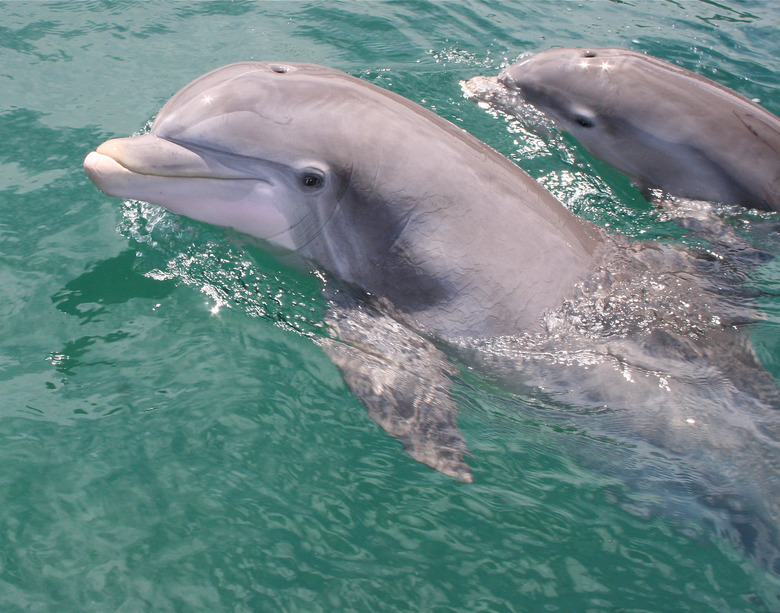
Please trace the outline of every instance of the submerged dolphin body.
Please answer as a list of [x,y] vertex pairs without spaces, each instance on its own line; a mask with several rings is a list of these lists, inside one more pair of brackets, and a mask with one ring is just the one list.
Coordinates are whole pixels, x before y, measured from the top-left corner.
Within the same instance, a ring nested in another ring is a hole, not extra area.
[[745,314],[715,293],[707,278],[719,275],[718,262],[702,262],[677,249],[657,244],[629,243],[575,217],[521,169],[469,134],[404,98],[337,71],[315,65],[247,62],[216,69],[186,86],[162,108],[148,135],[106,141],[83,163],[91,180],[108,195],[145,200],[203,221],[230,226],[301,255],[329,274],[327,319],[333,338],[317,339],[371,415],[388,433],[401,439],[414,459],[466,482],[474,478],[463,458],[468,449],[455,421],[457,410],[449,391],[456,363],[470,365],[518,390],[536,389],[537,406],[568,407],[569,414],[622,444],[638,440],[671,453],[685,483],[694,482],[712,503],[743,514],[763,545],[776,542],[780,424],[775,383],[756,360],[733,323]]
[[511,115],[522,116],[524,103],[529,103],[546,114],[577,139],[593,154],[636,180],[641,188],[657,188],[676,196],[738,205],[765,210],[780,211],[780,118],[728,88],[685,69],[645,54],[623,49],[556,48],[532,55],[504,69],[497,78],[477,77],[464,85],[467,94]]

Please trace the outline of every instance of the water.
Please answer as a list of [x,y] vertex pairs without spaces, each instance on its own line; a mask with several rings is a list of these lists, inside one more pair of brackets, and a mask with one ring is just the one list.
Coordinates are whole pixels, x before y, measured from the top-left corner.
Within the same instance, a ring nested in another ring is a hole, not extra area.
[[[5,611],[634,611],[777,611],[780,582],[705,528],[643,511],[641,488],[579,460],[603,450],[582,431],[550,425],[476,379],[458,387],[459,423],[471,449],[477,483],[464,487],[412,461],[365,414],[332,365],[305,335],[321,331],[323,306],[317,279],[284,266],[231,233],[97,193],[80,169],[83,155],[105,139],[140,131],[168,97],[193,78],[219,65],[245,59],[277,59],[328,64],[414,99],[461,125],[524,166],[576,212],[628,235],[698,243],[646,203],[627,181],[597,162],[565,137],[567,155],[552,155],[544,142],[461,98],[459,80],[492,73],[522,53],[557,46],[625,46],[650,52],[725,83],[780,115],[780,8],[774,0],[653,2],[459,2],[5,2],[0,5],[0,277],[4,298],[0,315],[0,610]],[[762,292],[766,321],[751,330],[757,351],[775,377],[780,377],[780,306],[777,264],[755,271],[752,284]],[[762,232],[772,217],[737,211],[729,223],[776,255],[776,237]]]

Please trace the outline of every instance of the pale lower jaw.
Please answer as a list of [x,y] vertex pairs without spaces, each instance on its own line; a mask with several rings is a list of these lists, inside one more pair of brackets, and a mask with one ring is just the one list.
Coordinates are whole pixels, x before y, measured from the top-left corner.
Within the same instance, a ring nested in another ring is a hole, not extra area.
[[296,245],[291,233],[291,224],[277,206],[277,200],[285,201],[283,197],[277,197],[269,183],[256,179],[233,179],[143,174],[131,171],[111,157],[95,151],[88,154],[84,161],[84,168],[89,177],[101,191],[110,196],[143,201],[163,207],[175,213],[218,226],[228,227],[263,240],[286,250],[296,250]]

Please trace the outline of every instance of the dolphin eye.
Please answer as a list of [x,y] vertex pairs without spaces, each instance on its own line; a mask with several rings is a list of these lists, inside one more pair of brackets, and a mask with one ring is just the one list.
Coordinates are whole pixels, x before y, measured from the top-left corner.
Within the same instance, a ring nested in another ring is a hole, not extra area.
[[574,118],[577,124],[583,127],[588,128],[594,127],[595,123],[589,118],[581,115]]
[[308,173],[302,176],[302,185],[307,188],[311,189],[316,188],[322,185],[323,181],[322,177],[316,174]]

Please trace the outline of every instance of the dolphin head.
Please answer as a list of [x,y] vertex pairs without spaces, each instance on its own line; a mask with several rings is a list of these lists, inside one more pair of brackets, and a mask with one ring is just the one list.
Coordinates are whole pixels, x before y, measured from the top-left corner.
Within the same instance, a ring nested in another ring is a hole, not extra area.
[[[334,69],[311,64],[268,62],[244,62],[225,66],[206,74],[181,89],[161,108],[148,134],[106,141],[83,160],[89,178],[107,195],[142,200],[204,222],[233,228],[304,257],[342,280],[378,294],[393,292],[398,303],[414,304],[434,300],[443,295],[440,285],[410,257],[402,234],[410,225],[410,217],[419,214],[425,219],[426,204],[420,204],[418,195],[429,192],[428,181],[439,171],[443,159],[454,159],[440,153],[442,134],[463,138],[459,129],[405,99]],[[438,191],[435,198],[421,199],[439,210]],[[462,199],[463,187],[453,184],[451,191]]]
[[179,91],[160,111],[147,135],[109,140],[85,157],[84,166],[89,178],[107,195],[148,201],[201,221],[230,227],[294,251],[312,240],[333,213],[346,190],[350,171],[348,145],[328,146],[336,126],[322,126],[314,109],[329,102],[320,95],[317,79],[340,76],[339,72],[315,65],[247,62],[227,66],[204,75]]
[[655,185],[654,176],[676,177],[679,172],[670,154],[691,156],[679,149],[678,142],[691,130],[678,117],[681,111],[674,101],[679,97],[673,93],[665,97],[655,92],[669,91],[667,73],[682,70],[644,54],[625,49],[560,48],[547,50],[528,57],[508,67],[499,75],[498,80],[506,89],[546,114],[584,145],[592,154],[635,178],[643,185]]
[[622,50],[602,49],[567,48],[553,49],[535,54],[508,67],[499,76],[499,82],[511,91],[520,94],[523,99],[551,116],[575,136],[587,140],[594,137],[589,133],[609,131],[610,112],[604,102],[614,88],[611,78],[613,70],[622,59]]

